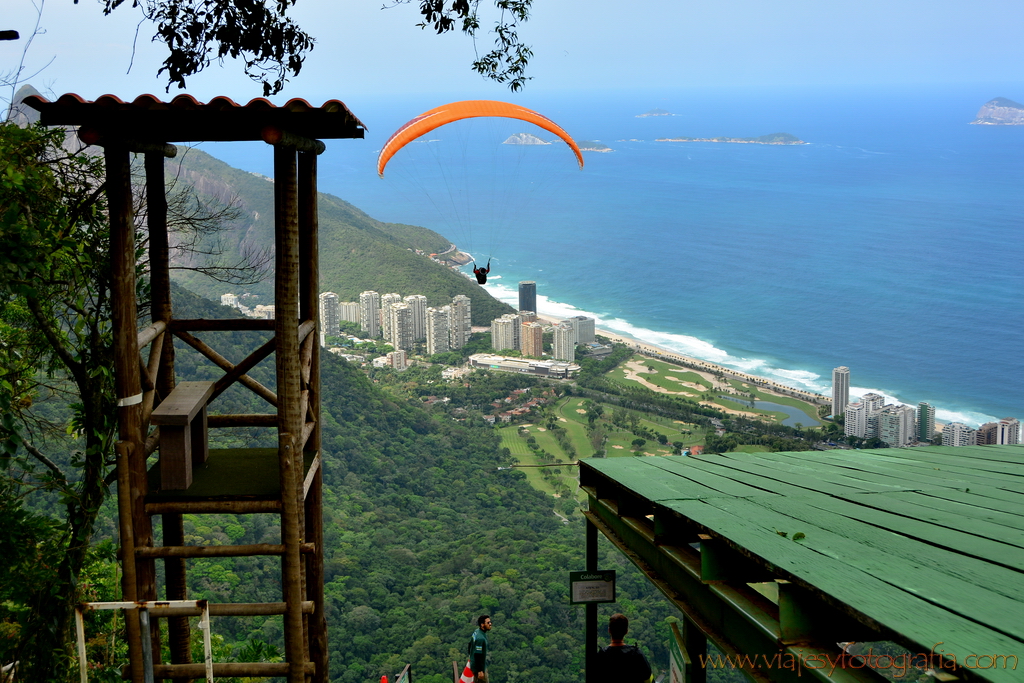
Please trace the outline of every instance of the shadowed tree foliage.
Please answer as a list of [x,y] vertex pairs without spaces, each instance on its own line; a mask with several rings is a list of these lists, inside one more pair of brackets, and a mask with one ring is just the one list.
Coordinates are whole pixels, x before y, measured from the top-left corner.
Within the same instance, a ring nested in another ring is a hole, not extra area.
[[[299,74],[308,52],[315,46],[315,38],[287,16],[297,0],[133,0],[132,5],[157,26],[154,40],[165,44],[170,52],[157,74],[167,73],[169,91],[172,84],[185,89],[186,79],[225,57],[241,59],[247,76],[262,84],[265,97],[279,93],[290,76]],[[518,25],[528,20],[532,0],[493,0],[498,16],[489,32],[495,36],[492,49],[482,54],[476,47],[476,40],[482,28],[479,0],[416,0],[421,18],[417,26],[441,34],[457,30],[473,38],[475,57],[471,68],[485,77],[508,85],[512,91],[520,90],[528,79],[524,73],[533,51],[519,40]],[[104,0],[104,13],[109,14],[126,0]],[[389,6],[409,4],[414,0],[395,0]]]

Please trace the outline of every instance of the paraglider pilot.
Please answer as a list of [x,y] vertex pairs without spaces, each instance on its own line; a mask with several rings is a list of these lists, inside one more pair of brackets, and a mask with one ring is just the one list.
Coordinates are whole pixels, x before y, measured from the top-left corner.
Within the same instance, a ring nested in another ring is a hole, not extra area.
[[479,285],[486,284],[487,279],[487,275],[490,271],[490,258],[488,260],[486,268],[482,268],[476,267],[475,262],[473,272],[477,279]]

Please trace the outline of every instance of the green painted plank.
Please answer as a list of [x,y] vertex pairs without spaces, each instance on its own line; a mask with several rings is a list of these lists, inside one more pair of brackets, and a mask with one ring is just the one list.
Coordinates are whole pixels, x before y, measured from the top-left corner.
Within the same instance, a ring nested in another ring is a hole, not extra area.
[[645,463],[652,458],[591,458],[581,461],[582,466],[590,466],[635,493],[649,500],[695,499],[722,494],[716,490],[709,488],[698,482],[676,476],[666,476],[665,471]]
[[[841,604],[845,604],[902,635],[903,640],[926,652],[938,642],[945,652],[956,654],[958,662],[973,653],[997,653],[1024,657],[1024,643],[939,607],[894,587],[855,568],[829,558],[812,549],[778,535],[768,528],[758,528],[753,520],[715,508],[707,501],[680,501],[671,505],[674,510],[708,528],[756,556],[774,558],[773,564],[783,571],[816,588]],[[1016,672],[994,670],[986,673],[990,680],[1010,683],[1017,678]]]
[[668,456],[656,458],[650,458],[651,464],[661,470],[673,473],[678,476],[693,480],[717,491],[719,495],[733,496],[774,495],[772,488],[769,484],[762,486],[752,486],[735,479],[695,468],[688,462],[690,458],[686,456]]
[[993,510],[1002,510],[1016,514],[1024,515],[1024,498],[1019,494],[988,486],[971,486],[970,492],[957,492],[950,490],[942,494],[953,500],[961,500],[961,497],[974,500],[974,506],[991,508]]
[[848,455],[852,451],[823,451],[822,458],[833,464],[850,469],[859,470],[895,477],[902,479],[909,477],[921,486],[930,487],[942,487],[963,488],[973,483],[968,479],[958,479],[943,472],[936,472],[933,467],[926,465],[916,466],[913,461],[897,461],[893,458],[884,456],[874,456],[857,451],[855,456]]
[[[791,537],[797,530],[805,532],[805,538],[793,542],[821,554],[825,565],[841,563],[878,579],[909,596],[920,598],[962,617],[983,625],[1024,643],[1024,619],[1020,619],[1024,604],[1019,592],[1014,590],[1017,600],[984,586],[952,577],[919,561],[893,562],[893,554],[821,527],[812,528],[807,522],[779,512],[755,499],[718,499],[705,501],[708,505],[755,522],[762,532],[787,531]],[[1024,574],[1003,569],[1004,573],[1017,576],[1006,582],[1020,587]],[[889,599],[903,601],[905,595],[887,590]],[[789,553],[791,549],[777,543],[779,553]],[[765,557],[771,564],[778,564],[776,557]]]
[[[820,480],[814,477],[784,473],[758,466],[752,466],[730,459],[720,458],[712,460],[701,456],[686,458],[685,464],[694,469],[732,479],[760,489],[765,489],[783,495],[801,495],[820,492]],[[855,492],[858,490],[851,487],[835,487],[843,492]]]
[[996,461],[978,457],[971,457],[971,447],[946,448],[936,447],[922,447],[910,449],[897,449],[901,452],[895,456],[910,460],[915,460],[935,466],[957,466],[980,471],[1011,475],[1019,478],[1024,476],[1024,463],[1020,462]]
[[860,488],[831,482],[823,482],[816,474],[798,470],[776,463],[774,468],[770,459],[766,464],[762,457],[734,457],[740,455],[754,455],[748,454],[728,453],[714,460],[709,456],[690,457],[694,461],[729,468],[768,480],[779,493],[786,493],[785,487],[779,484],[786,483],[805,490],[791,493],[804,493],[808,491],[833,494],[863,491]]
[[759,463],[778,469],[815,477],[821,481],[859,489],[864,492],[894,491],[911,490],[917,486],[912,480],[902,482],[891,477],[869,473],[863,473],[820,460],[794,458],[788,453],[780,453],[760,454]]
[[941,547],[952,550],[1010,568],[1024,570],[1024,549],[994,540],[983,538],[942,526],[906,517],[887,511],[868,507],[835,497],[806,498],[807,505],[832,512]]
[[[904,481],[915,481],[915,476],[922,473],[933,476],[944,474],[949,475],[952,479],[964,482],[968,485],[972,483],[980,485],[1003,486],[1007,484],[1007,477],[996,472],[974,469],[969,466],[932,463],[916,459],[898,457],[900,453],[919,449],[887,449],[897,453],[893,455],[880,455],[876,453],[858,451],[858,461],[862,458],[866,460],[871,459],[876,463],[887,462],[898,467]],[[787,453],[786,456],[802,456],[802,453]],[[909,486],[909,488],[921,488],[919,487]]]
[[961,447],[935,446],[925,448],[926,454],[933,453],[956,457],[960,459],[966,458],[1017,464],[1024,464],[1024,445],[977,445]]
[[920,564],[946,575],[947,580],[962,584],[981,586],[1018,605],[1014,608],[1024,613],[1024,567],[1016,570],[993,564],[985,560],[961,554],[955,550],[943,549],[898,532],[880,529],[872,525],[810,505],[807,500],[778,497],[772,499],[756,500],[757,504],[797,520],[787,529],[791,534],[799,530],[807,534],[807,541],[813,545],[817,543],[818,531],[822,530],[842,536],[875,552],[880,552],[891,558],[901,558],[903,562],[891,561],[887,563],[901,571],[906,567],[916,567]]
[[955,513],[926,507],[905,499],[905,494],[882,494],[848,494],[841,497],[852,502],[892,512],[921,521],[928,522],[977,536],[1024,548],[1024,532],[986,521],[965,518]]
[[906,499],[923,506],[960,515],[967,518],[990,522],[1017,530],[1024,531],[1024,496],[1020,496],[1020,503],[1016,505],[1005,503],[1002,510],[976,506],[975,501],[978,497],[956,491],[950,491],[951,494],[960,494],[962,498],[956,499],[941,492],[932,492],[907,493]]

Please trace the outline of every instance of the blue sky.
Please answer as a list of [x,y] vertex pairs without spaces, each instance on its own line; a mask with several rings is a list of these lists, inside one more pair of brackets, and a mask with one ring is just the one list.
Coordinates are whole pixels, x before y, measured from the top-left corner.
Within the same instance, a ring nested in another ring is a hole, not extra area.
[[[1024,100],[1024,3],[1014,0],[971,3],[960,0],[761,0],[717,0],[713,3],[666,0],[626,3],[616,0],[536,0],[532,17],[520,33],[535,51],[528,88],[533,92],[702,86],[939,83],[993,83],[1006,96]],[[382,10],[380,0],[299,0],[293,16],[319,40],[302,71],[277,99],[303,96],[316,105],[328,98],[352,99],[385,93],[442,92],[495,99],[510,96],[502,86],[486,82],[469,70],[473,44],[461,34],[438,36],[416,28],[416,3]],[[142,23],[132,52],[139,14],[128,3],[104,18],[99,0],[46,0],[41,24],[46,33],[36,37],[29,50],[25,74],[43,70],[30,81],[46,93],[76,92],[90,99],[109,92],[128,99],[146,91],[166,98],[164,80],[155,75],[163,56],[162,46],[151,44],[152,26]],[[262,92],[242,74],[240,65],[227,62],[190,79],[188,92],[203,100],[222,93],[244,103]],[[35,21],[37,0],[3,0],[0,28],[20,30],[22,41],[0,43],[0,73],[14,70]]]

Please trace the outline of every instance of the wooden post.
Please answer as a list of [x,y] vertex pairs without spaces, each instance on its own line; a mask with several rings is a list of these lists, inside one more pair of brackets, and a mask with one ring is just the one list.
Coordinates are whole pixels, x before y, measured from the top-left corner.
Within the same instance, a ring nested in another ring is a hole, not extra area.
[[[117,395],[119,440],[128,444],[127,454],[130,514],[134,545],[139,546],[152,546],[152,526],[144,508],[144,498],[147,491],[146,466],[142,420],[142,393],[138,345],[136,287],[136,263],[129,152],[125,146],[109,145],[104,150],[106,173],[106,188],[110,221],[110,242],[112,277],[112,322],[114,341],[115,390]],[[135,593],[138,600],[152,600],[156,597],[155,566],[152,560],[137,560],[135,568],[136,586],[128,587],[126,575],[123,585],[124,594]],[[131,630],[140,634],[137,612],[127,618],[136,622]],[[140,653],[140,641],[133,650]],[[136,675],[135,661],[131,671]],[[142,683],[141,677],[134,683]]]
[[275,189],[275,323],[280,473],[282,504],[282,540],[286,550],[282,558],[282,579],[284,598],[288,608],[284,616],[285,654],[289,665],[288,683],[303,683],[305,676],[306,651],[302,612],[302,577],[300,548],[303,532],[301,501],[302,457],[294,446],[296,436],[302,433],[301,395],[298,332],[299,298],[299,249],[296,186],[296,151],[277,145],[274,149]]
[[[300,294],[300,319],[316,321],[317,326],[307,339],[312,344],[308,385],[309,409],[316,423],[304,450],[321,453],[321,403],[319,325],[319,289],[317,155],[313,152],[300,152],[298,156],[299,166],[299,191],[300,263],[304,268]],[[305,540],[314,543],[314,554],[306,556],[305,599],[312,600],[316,607],[315,613],[306,616],[310,660],[316,664],[314,683],[327,683],[329,675],[328,660],[327,626],[324,605],[323,562],[322,493],[323,466],[322,461],[305,500]]]
[[[145,157],[147,212],[147,224],[149,235],[150,283],[151,291],[151,321],[169,324],[173,314],[169,273],[169,249],[167,227],[167,208],[164,165],[164,152],[146,152]],[[173,337],[166,331],[161,334],[160,357],[155,384],[156,393],[161,401],[169,396],[175,387]],[[168,620],[168,637],[172,663],[179,664],[192,663],[188,618],[176,617]],[[171,600],[187,600],[186,562],[184,558],[166,558],[164,562],[166,582],[166,599]],[[180,545],[184,543],[183,519],[180,513],[162,514],[163,545]]]

